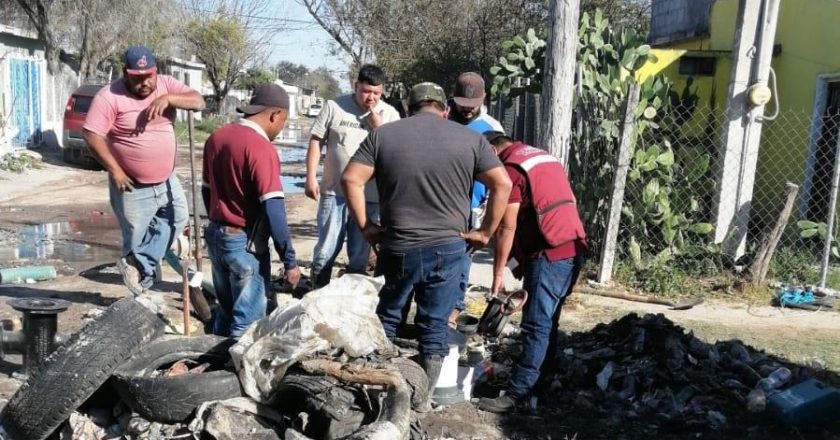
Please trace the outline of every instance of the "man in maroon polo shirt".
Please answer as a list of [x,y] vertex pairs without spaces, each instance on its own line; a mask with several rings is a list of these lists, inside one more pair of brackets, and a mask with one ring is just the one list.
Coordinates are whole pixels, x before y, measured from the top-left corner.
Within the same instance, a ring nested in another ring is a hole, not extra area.
[[267,238],[271,237],[284,265],[287,281],[293,286],[297,285],[300,275],[287,224],[283,190],[280,180],[280,164],[277,152],[271,142],[282,130],[288,115],[289,97],[281,87],[271,84],[255,87],[250,105],[236,109],[245,115],[239,122],[226,125],[215,131],[205,143],[203,163],[203,196],[210,220],[205,236],[212,265],[213,279],[220,306],[214,320],[213,333],[238,339],[250,324],[265,315],[271,270]]
[[521,326],[522,336],[522,355],[517,359],[506,393],[494,399],[482,398],[478,408],[491,412],[504,413],[515,408],[518,402],[529,395],[538,381],[545,362],[552,362],[557,348],[558,321],[563,303],[575,284],[582,262],[582,254],[585,247],[585,233],[577,211],[576,200],[562,165],[556,158],[542,150],[517,142],[500,131],[489,131],[484,133],[503,163],[512,183],[512,187],[505,212],[496,234],[494,275],[490,293],[494,295],[504,289],[503,275],[506,266],[513,266],[513,273],[518,278],[523,278],[523,288],[528,292],[529,298],[523,309]]

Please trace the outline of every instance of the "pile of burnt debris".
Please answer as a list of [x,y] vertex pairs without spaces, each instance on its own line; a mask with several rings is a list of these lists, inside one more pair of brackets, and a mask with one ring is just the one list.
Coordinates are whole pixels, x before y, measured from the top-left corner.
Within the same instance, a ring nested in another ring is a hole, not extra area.
[[[389,343],[374,312],[380,283],[369,278],[350,274],[301,299],[293,299],[251,326],[238,341],[214,336],[163,336],[167,324],[156,306],[139,298],[118,301],[59,346],[30,376],[0,412],[0,440],[210,439],[315,440],[349,439],[384,440],[429,439],[420,423],[427,424],[430,396],[437,404],[474,411],[468,400],[504,389],[513,361],[521,350],[518,328],[504,320],[482,326],[484,320],[460,321],[440,378],[434,388],[413,356],[412,344]],[[536,395],[514,412],[494,418],[486,413],[475,420],[492,420],[509,438],[755,438],[836,438],[840,425],[835,413],[840,409],[840,377],[815,365],[798,365],[735,341],[707,343],[660,315],[630,315],[583,333],[560,336],[553,360],[536,388]]]
[[[596,438],[683,438],[689,434],[697,438],[833,438],[840,430],[836,413],[840,406],[840,394],[834,386],[840,385],[840,377],[817,365],[799,365],[765,353],[735,340],[708,344],[661,315],[629,315],[608,324],[600,324],[587,332],[562,337],[554,366],[539,386],[539,398],[531,401],[531,415],[546,418],[554,412],[572,431]],[[503,370],[519,350],[516,342],[503,340],[493,357],[497,370]]]

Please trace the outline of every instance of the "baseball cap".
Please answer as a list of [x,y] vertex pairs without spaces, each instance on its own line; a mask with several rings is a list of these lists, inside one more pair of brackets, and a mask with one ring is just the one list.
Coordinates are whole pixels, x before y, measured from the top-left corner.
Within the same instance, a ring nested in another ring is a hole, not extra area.
[[127,74],[136,75],[145,75],[153,73],[157,71],[156,60],[154,54],[147,48],[143,46],[136,46],[128,48],[124,55],[124,61]]
[[436,84],[431,82],[424,82],[413,86],[409,95],[409,106],[412,106],[421,102],[430,101],[438,102],[446,106],[446,97],[443,88]]
[[512,138],[501,131],[491,130],[483,132],[483,134],[489,143],[493,143],[501,138],[505,138],[510,141],[512,141]]
[[237,111],[246,115],[251,115],[259,113],[268,108],[274,107],[279,108],[289,109],[289,97],[286,91],[278,85],[267,83],[258,86],[254,88],[249,105],[237,107]]
[[465,107],[479,107],[484,104],[485,92],[485,83],[481,76],[475,72],[466,72],[459,75],[456,81],[453,99],[457,105]]

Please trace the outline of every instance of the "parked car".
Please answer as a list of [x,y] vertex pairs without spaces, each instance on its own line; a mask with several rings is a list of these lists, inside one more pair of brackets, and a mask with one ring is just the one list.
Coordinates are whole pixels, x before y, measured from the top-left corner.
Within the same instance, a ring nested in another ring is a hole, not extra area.
[[312,117],[317,117],[322,109],[322,105],[320,104],[313,104],[311,105],[310,105],[307,112],[307,116]]
[[64,115],[64,124],[62,148],[62,154],[64,162],[96,168],[101,168],[89,149],[84,137],[82,128],[93,98],[103,85],[90,84],[81,86],[73,92],[68,100]]

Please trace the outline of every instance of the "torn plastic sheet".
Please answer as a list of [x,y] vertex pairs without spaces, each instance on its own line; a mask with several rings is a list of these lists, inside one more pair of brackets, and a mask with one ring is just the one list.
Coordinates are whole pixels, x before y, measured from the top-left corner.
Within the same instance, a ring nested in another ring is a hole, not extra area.
[[310,292],[301,300],[290,301],[284,308],[275,310],[272,314],[252,324],[230,351],[243,388],[247,395],[259,402],[267,403],[272,401],[274,387],[284,375],[287,368],[306,356],[333,349],[341,349],[352,357],[360,357],[392,347],[375,312],[378,301],[378,293],[384,283],[384,278],[374,278],[357,274],[347,274],[333,281],[323,288]]

